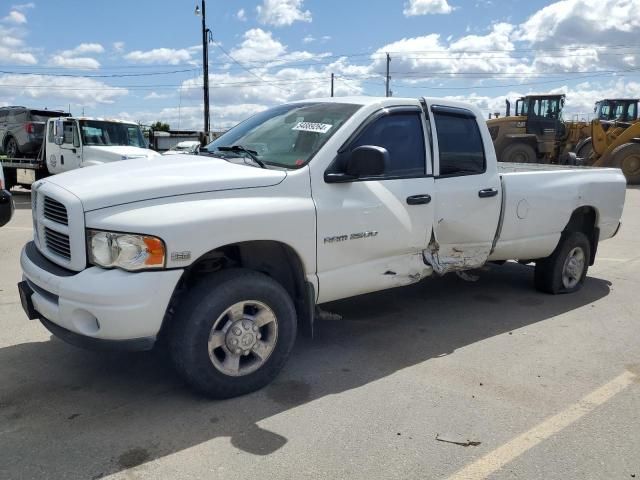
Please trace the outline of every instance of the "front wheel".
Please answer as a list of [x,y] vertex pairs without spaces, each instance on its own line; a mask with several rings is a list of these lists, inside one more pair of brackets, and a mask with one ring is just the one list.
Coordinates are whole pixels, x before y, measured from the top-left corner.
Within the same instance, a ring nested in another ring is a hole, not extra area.
[[570,232],[563,234],[559,244],[551,256],[537,261],[535,268],[535,285],[538,290],[552,294],[571,293],[580,289],[585,281],[591,256],[591,247],[588,238],[582,232]]
[[266,275],[252,271],[238,269],[224,271],[203,279],[185,295],[177,309],[169,339],[172,357],[177,370],[186,381],[197,390],[211,397],[220,399],[238,396],[260,389],[272,381],[283,367],[290,354],[296,335],[297,318],[295,308],[289,295],[281,285]]

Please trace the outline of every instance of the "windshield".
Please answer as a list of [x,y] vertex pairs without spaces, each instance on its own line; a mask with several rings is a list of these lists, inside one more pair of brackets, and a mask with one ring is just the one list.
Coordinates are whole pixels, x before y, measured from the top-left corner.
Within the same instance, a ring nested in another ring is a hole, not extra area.
[[146,148],[146,143],[140,129],[137,125],[114,122],[91,120],[80,120],[79,122],[83,144],[90,146],[130,146],[142,148]]
[[241,151],[219,151],[219,147],[241,146],[255,152],[257,158],[266,164],[290,168],[299,168],[307,164],[317,152],[360,107],[360,105],[333,103],[305,103],[284,105],[272,108],[256,115],[235,127],[200,151],[204,153],[213,153],[217,156],[225,158],[242,157],[248,155]]

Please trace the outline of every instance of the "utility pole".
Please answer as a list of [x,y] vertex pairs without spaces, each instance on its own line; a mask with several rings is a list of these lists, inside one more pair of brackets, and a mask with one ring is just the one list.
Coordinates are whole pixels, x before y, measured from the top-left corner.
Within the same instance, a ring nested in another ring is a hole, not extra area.
[[201,9],[196,6],[195,13],[197,15],[201,15],[202,19],[202,39],[203,55],[204,97],[204,132],[208,143],[210,128],[210,114],[209,91],[208,53],[208,45],[209,35],[211,32],[206,25],[206,0],[201,0]]
[[386,55],[386,97],[390,97],[391,96],[390,85],[390,79],[391,81],[390,72],[390,66],[391,58],[388,52]]
[[334,73],[331,73],[331,97],[334,97]]

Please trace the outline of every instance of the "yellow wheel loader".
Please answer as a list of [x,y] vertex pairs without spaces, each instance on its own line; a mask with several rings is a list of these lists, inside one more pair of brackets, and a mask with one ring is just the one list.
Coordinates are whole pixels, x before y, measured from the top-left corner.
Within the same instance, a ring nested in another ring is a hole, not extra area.
[[592,153],[584,163],[588,165],[603,167],[616,167],[621,169],[625,175],[629,184],[635,185],[640,184],[640,122],[623,124],[619,122],[605,130],[602,122],[595,120],[592,124]]
[[507,100],[507,107],[506,116],[492,119],[487,121],[498,159],[502,162],[576,164],[575,146],[588,134],[589,124],[585,122],[564,122],[562,116],[565,99],[565,95],[532,95],[518,99],[515,106],[515,115],[511,116],[511,103]]
[[[611,125],[615,125],[617,121],[620,122],[632,124],[640,121],[638,114],[638,107],[639,99],[604,99],[596,102],[594,109],[595,118],[601,121],[603,129],[607,131]],[[575,151],[578,158],[588,159],[593,151],[591,125],[589,125],[589,130],[586,136],[578,144]]]

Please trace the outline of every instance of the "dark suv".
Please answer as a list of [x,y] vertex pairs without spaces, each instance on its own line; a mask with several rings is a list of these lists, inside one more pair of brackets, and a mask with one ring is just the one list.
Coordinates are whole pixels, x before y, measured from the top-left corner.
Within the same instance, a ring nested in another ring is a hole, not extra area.
[[45,125],[48,118],[55,117],[67,117],[71,115],[61,111],[31,109],[19,106],[9,106],[7,107],[0,107],[0,151],[9,157],[14,157],[31,156],[36,155],[39,151],[43,142]]

